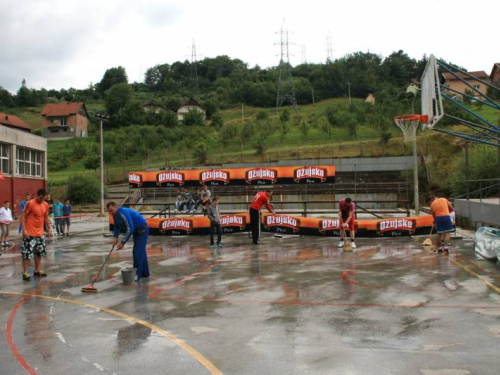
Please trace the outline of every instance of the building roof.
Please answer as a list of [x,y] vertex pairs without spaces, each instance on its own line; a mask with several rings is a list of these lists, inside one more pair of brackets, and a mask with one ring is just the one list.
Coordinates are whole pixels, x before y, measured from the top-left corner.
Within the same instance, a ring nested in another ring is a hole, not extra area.
[[[488,76],[486,72],[482,71],[475,71],[471,72],[466,72],[469,74],[480,79],[488,79]],[[443,74],[444,78],[448,81],[456,80],[458,79],[451,74],[452,73],[444,72]],[[461,78],[465,80],[473,80],[473,79],[460,72],[455,72],[456,75]]]
[[64,102],[62,103],[50,103],[46,105],[43,109],[41,113],[42,116],[54,117],[59,116],[67,116],[74,115],[78,113],[82,107],[85,112],[86,116],[89,117],[84,102]]
[[493,75],[494,77],[495,70],[499,70],[500,72],[500,63],[495,63],[493,66],[490,76],[490,79],[493,80]]
[[163,106],[159,103],[156,101],[152,99],[150,101],[143,105],[143,107],[158,107],[163,108]]
[[3,125],[30,131],[32,130],[32,127],[23,121],[19,118],[17,116],[8,114],[0,113],[0,124]]
[[203,109],[206,109],[203,106],[194,99],[192,98],[190,98],[189,101],[181,105],[181,107],[186,106],[197,106]]

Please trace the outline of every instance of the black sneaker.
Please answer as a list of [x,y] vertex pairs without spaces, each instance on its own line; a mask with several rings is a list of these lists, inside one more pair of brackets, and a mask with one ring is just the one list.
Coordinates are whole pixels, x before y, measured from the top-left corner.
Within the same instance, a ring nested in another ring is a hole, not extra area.
[[44,271],[35,271],[34,274],[34,276],[43,277],[47,277],[47,273]]
[[28,272],[24,272],[22,276],[23,280],[26,281],[30,281],[31,279],[31,277],[29,273]]

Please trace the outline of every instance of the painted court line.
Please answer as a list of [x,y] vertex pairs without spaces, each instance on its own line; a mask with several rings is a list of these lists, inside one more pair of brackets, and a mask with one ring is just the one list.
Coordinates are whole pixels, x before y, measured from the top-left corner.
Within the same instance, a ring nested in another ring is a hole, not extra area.
[[181,301],[191,303],[235,303],[257,305],[288,305],[292,306],[296,305],[307,306],[332,307],[347,307],[370,308],[403,308],[407,309],[420,308],[455,309],[486,310],[500,310],[500,306],[479,306],[457,305],[443,305],[421,304],[375,304],[353,303],[330,303],[316,302],[294,301],[266,301],[250,300],[228,299],[206,298],[198,298],[172,297],[165,296],[163,297],[158,297],[159,300],[174,301]]
[[491,283],[483,277],[477,274],[461,263],[450,257],[449,260],[458,267],[460,268],[471,275],[479,279],[480,280],[491,289],[500,294],[500,288],[499,288]]
[[[184,341],[171,333],[153,324],[133,316],[128,315],[124,313],[99,306],[76,300],[72,300],[42,295],[31,294],[16,292],[0,291],[1,295],[23,296],[28,299],[31,298],[36,298],[60,302],[85,307],[117,316],[127,321],[147,327],[163,336],[187,352],[189,355],[195,359],[212,374],[217,375],[222,375],[223,373],[211,362],[199,352]],[[33,372],[29,374],[37,374]]]

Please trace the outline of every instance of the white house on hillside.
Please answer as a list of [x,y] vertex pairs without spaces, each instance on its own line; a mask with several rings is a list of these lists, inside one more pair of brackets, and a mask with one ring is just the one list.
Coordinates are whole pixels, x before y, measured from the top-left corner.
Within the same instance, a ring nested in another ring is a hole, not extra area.
[[182,105],[181,106],[177,111],[177,117],[179,121],[183,120],[185,114],[186,114],[190,111],[195,110],[201,112],[205,120],[206,116],[206,110],[195,100],[191,98],[188,102]]

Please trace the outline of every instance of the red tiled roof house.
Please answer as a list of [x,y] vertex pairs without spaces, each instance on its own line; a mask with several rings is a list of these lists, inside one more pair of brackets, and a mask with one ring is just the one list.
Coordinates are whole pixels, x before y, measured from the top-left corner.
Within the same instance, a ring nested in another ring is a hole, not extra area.
[[[445,79],[445,85],[461,93],[465,93],[466,90],[473,90],[463,82],[452,75],[451,73],[445,72],[443,75]],[[487,94],[487,86],[483,83],[467,76],[462,73],[458,72],[456,74],[461,78],[478,90],[483,94]],[[488,81],[489,79],[488,74],[483,71],[476,71],[467,73],[483,81]],[[473,96],[480,96],[475,92],[473,92]],[[452,96],[458,95],[453,93]]]
[[500,63],[495,63],[493,66],[490,76],[490,80],[492,83],[499,82],[500,82]]
[[88,128],[89,116],[84,103],[82,102],[76,102],[72,103],[68,102],[62,103],[51,103],[46,105],[41,112],[42,120],[42,135],[46,138],[63,138],[86,137],[88,134]]

